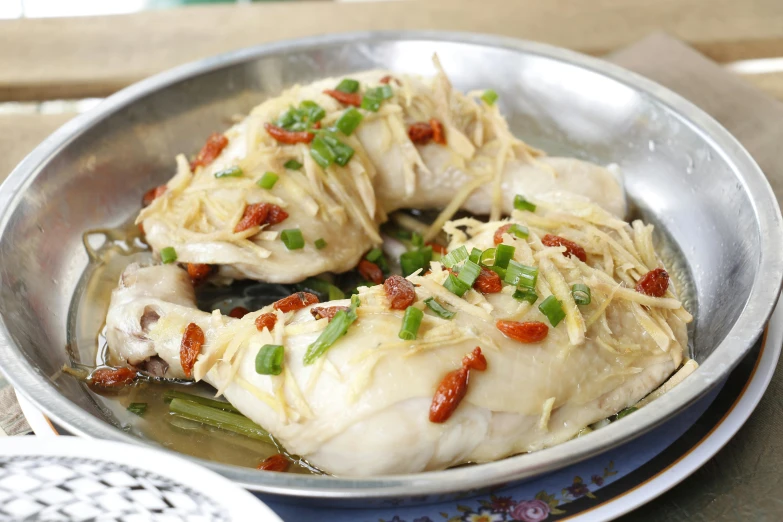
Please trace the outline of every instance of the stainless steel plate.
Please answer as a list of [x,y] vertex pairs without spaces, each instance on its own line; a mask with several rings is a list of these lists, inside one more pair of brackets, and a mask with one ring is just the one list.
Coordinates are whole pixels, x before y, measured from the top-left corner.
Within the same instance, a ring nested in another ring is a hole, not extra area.
[[749,155],[719,124],[682,98],[653,83],[608,63],[549,46],[496,37],[448,33],[353,33],[282,42],[234,52],[177,68],[129,87],[57,131],[20,164],[0,190],[0,203],[5,209],[0,226],[0,315],[2,319],[0,365],[13,384],[56,420],[77,434],[136,443],[141,441],[113,426],[111,415],[99,408],[88,390],[74,380],[51,378],[66,361],[66,319],[71,298],[87,261],[80,236],[87,229],[118,225],[137,211],[142,192],[172,175],[174,153],[196,151],[209,133],[227,126],[227,119],[292,84],[377,67],[409,73],[432,74],[431,55],[436,52],[459,90],[492,87],[500,93],[501,107],[518,136],[553,153],[573,155],[602,163],[617,163],[625,173],[627,191],[639,214],[656,224],[682,253],[680,269],[690,283],[688,305],[696,317],[692,350],[701,367],[694,375],[640,412],[589,435],[546,450],[484,465],[413,475],[358,480],[263,473],[201,461],[210,468],[254,490],[275,494],[325,499],[375,499],[451,493],[520,480],[587,458],[643,433],[687,406],[723,379],[757,339],[777,298],[783,271],[783,246],[780,211],[768,183]]

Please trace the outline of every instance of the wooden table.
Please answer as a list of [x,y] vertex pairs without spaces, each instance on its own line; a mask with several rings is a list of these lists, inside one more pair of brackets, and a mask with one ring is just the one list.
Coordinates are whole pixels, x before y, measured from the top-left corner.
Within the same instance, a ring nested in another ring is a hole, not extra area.
[[[52,112],[35,102],[60,98],[103,97],[135,81],[177,65],[229,50],[275,40],[332,32],[361,30],[433,29],[492,33],[546,42],[598,56],[616,50],[657,31],[664,31],[684,41],[778,99],[783,100],[783,0],[555,0],[480,0],[407,1],[368,3],[298,2],[294,3],[203,6],[108,17],[0,21],[0,180],[41,140],[76,113],[67,111]],[[719,486],[703,479],[713,470],[727,470],[741,475],[743,467],[737,460],[749,458],[748,445],[783,447],[783,426],[780,421],[767,422],[769,416],[779,420],[779,402],[766,398],[738,437],[700,472],[701,478],[689,479],[657,502],[629,515],[628,520],[736,520],[740,514],[751,520],[783,520],[783,505],[775,493],[781,477],[778,467],[769,461],[746,464],[757,470],[763,468],[770,475],[755,487]],[[768,395],[783,396],[783,376],[776,376]],[[765,502],[764,511],[755,510],[755,503]],[[774,494],[767,495],[757,489],[764,487]]]

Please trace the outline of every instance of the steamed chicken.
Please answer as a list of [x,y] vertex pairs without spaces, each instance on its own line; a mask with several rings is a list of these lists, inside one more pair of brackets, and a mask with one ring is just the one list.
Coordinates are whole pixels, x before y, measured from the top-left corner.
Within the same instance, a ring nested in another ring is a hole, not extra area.
[[[690,316],[681,304],[653,247],[651,226],[623,221],[626,205],[620,181],[607,169],[574,159],[547,157],[511,135],[489,92],[480,98],[455,92],[442,72],[430,80],[375,71],[293,88],[255,108],[248,117],[221,135],[214,135],[193,162],[179,155],[175,177],[149,194],[138,220],[163,265],[128,265],[112,297],[105,328],[111,362],[119,368],[97,370],[92,377],[96,386],[130,383],[140,371],[163,377],[206,381],[243,414],[270,432],[288,452],[299,455],[324,472],[351,476],[408,473],[445,468],[467,462],[485,462],[558,444],[576,436],[582,429],[640,401],[684,365]],[[197,309],[194,284],[240,278],[292,283],[319,273],[349,271],[358,265],[361,274],[379,284],[362,287],[349,299],[320,303],[315,295],[302,291],[238,318]],[[381,273],[379,225],[399,208],[444,209],[423,235],[427,241],[445,233],[447,247],[416,245],[401,257],[405,277]],[[490,217],[488,221],[453,216],[459,210]],[[443,251],[440,260],[432,260],[432,248]]]

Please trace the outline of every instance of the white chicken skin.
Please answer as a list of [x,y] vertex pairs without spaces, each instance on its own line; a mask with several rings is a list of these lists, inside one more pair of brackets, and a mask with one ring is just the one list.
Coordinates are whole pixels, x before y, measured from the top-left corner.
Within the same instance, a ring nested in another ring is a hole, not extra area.
[[[354,268],[365,252],[381,243],[378,227],[392,211],[403,208],[445,208],[442,215],[430,228],[427,240],[460,208],[496,220],[511,212],[516,193],[530,197],[551,192],[581,194],[620,218],[626,210],[623,188],[617,178],[604,167],[570,158],[550,158],[511,135],[497,105],[454,91],[443,71],[428,79],[377,71],[352,75],[365,99],[378,88],[388,89],[390,94],[374,111],[341,102],[323,91],[334,89],[343,79],[333,78],[291,88],[278,97],[263,102],[244,119],[223,133],[222,143],[207,160],[189,163],[183,155],[177,158],[177,173],[138,218],[155,253],[173,247],[180,262],[218,266],[223,279],[249,279],[290,284],[323,272],[343,272]],[[318,123],[321,130],[311,129],[309,139],[325,129],[341,128],[340,119],[348,112],[362,120],[348,135],[339,129],[330,135],[355,152],[342,167],[335,161],[324,168],[312,153],[316,143],[288,143],[272,136],[266,125],[277,124],[289,109],[303,107],[303,102],[324,110]],[[281,208],[288,216],[282,221],[261,221],[243,229],[238,226],[250,205],[264,203]],[[300,229],[305,245],[292,250],[282,241],[281,230]],[[433,120],[442,130],[437,138],[419,137],[410,129],[417,124],[430,125]],[[278,177],[273,185],[265,187],[262,178],[268,171]]]
[[[327,472],[344,476],[368,476],[437,470],[468,462],[485,462],[558,444],[575,436],[581,429],[636,403],[663,383],[682,363],[687,341],[686,324],[691,318],[668,283],[656,297],[634,289],[662,267],[652,247],[652,227],[636,222],[631,226],[585,200],[557,196],[536,198],[536,211],[514,211],[511,221],[480,222],[471,218],[448,222],[443,229],[450,235],[449,251],[496,248],[495,237],[513,248],[512,261],[537,270],[535,304],[513,297],[519,286],[496,280],[496,289],[478,285],[459,296],[448,289],[447,279],[453,276],[439,262],[433,262],[429,273],[408,276],[416,293],[411,305],[425,312],[415,339],[400,339],[404,311],[391,308],[394,296],[382,285],[359,289],[357,317],[342,336],[311,364],[305,364],[305,355],[330,322],[327,318],[315,319],[311,308],[351,305],[347,300],[312,305],[285,313],[271,305],[238,319],[197,310],[188,273],[174,265],[128,266],[111,298],[106,334],[112,361],[139,366],[156,357],[168,364],[165,376],[184,378],[181,355],[183,334],[192,322],[202,330],[205,338],[192,371],[194,379],[209,382],[245,415],[272,433],[286,448]],[[478,346],[486,359],[485,371],[471,371],[466,394],[446,422],[432,422],[430,408],[441,380]],[[269,344],[284,346],[283,370],[279,375],[259,375],[254,362],[260,349]],[[508,325],[545,324],[545,337],[524,343]],[[550,296],[559,301],[564,318],[556,324],[538,308]],[[571,290],[580,283],[590,288],[590,304],[578,304]],[[436,314],[424,301],[431,298],[455,315],[449,319]],[[264,314],[274,315],[274,327],[259,329],[255,320]],[[503,232],[497,229],[512,222],[520,226]],[[584,251],[576,251],[565,240],[577,243]],[[467,260],[452,270],[466,270]],[[552,244],[555,235],[563,245]]]

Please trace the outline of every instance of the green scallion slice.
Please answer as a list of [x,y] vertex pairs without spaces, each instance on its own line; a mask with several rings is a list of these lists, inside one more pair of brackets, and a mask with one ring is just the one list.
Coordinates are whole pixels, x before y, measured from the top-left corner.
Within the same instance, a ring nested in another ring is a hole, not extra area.
[[514,224],[508,229],[508,233],[518,238],[525,239],[529,236],[529,232],[528,228],[522,225]]
[[387,84],[379,87],[367,90],[362,99],[361,108],[372,112],[376,112],[379,110],[380,106],[383,101],[392,97],[393,93],[391,86]]
[[344,112],[336,122],[335,125],[340,132],[347,136],[351,135],[363,120],[363,116],[359,111],[354,108],[350,108]]
[[350,78],[344,78],[335,88],[335,90],[347,93],[354,93],[358,91],[360,85],[358,81]]
[[272,440],[268,432],[244,416],[240,414],[213,408],[196,402],[174,398],[170,403],[169,408],[170,412],[181,417],[217,428],[234,432],[272,444]]
[[452,268],[468,259],[469,255],[464,245],[453,250],[447,254],[441,259],[441,263],[448,268]]
[[432,310],[435,314],[444,319],[452,319],[456,313],[456,312],[448,310],[432,297],[426,298],[424,302],[430,310]]
[[174,247],[166,247],[161,249],[160,253],[161,261],[165,264],[174,263],[177,259],[177,254]]
[[474,247],[471,252],[469,256],[469,260],[477,264],[480,264],[480,260],[482,252],[480,249]]
[[489,268],[490,266],[494,266],[496,253],[496,249],[495,247],[484,250],[482,253],[479,260],[479,264],[485,268]]
[[285,162],[284,166],[286,169],[293,170],[298,170],[302,168],[303,167],[302,163],[301,163],[296,160],[292,159]]
[[525,211],[535,212],[536,208],[536,205],[530,202],[520,195],[516,195],[514,199],[514,208],[518,210],[527,210]]
[[591,302],[591,293],[590,289],[587,285],[581,284],[574,284],[572,287],[571,292],[574,300],[577,305],[589,305]]
[[517,300],[522,301],[526,301],[532,305],[537,301],[538,295],[534,289],[524,288],[517,288],[514,293],[512,297]]
[[262,188],[268,190],[272,188],[278,180],[279,176],[272,172],[265,172],[262,177],[258,180],[257,185]]
[[325,169],[335,161],[335,154],[320,136],[316,136],[311,142],[309,152],[314,161],[320,166]]
[[488,89],[482,94],[481,99],[488,105],[494,105],[498,98],[498,94],[493,89]]
[[341,166],[345,166],[350,160],[354,154],[354,149],[348,145],[340,141],[333,133],[328,132],[324,132],[319,136],[325,145],[330,149],[333,156],[333,161]]
[[424,245],[424,241],[423,237],[420,233],[416,232],[412,232],[411,237],[411,241],[414,247],[421,247]]
[[174,399],[179,399],[200,404],[213,408],[221,409],[230,412],[239,413],[238,409],[229,403],[224,401],[220,401],[197,395],[170,389],[165,392],[163,398],[165,403],[169,403]]
[[365,95],[362,99],[361,104],[361,108],[373,112],[377,112],[380,108],[382,100]]
[[383,256],[383,251],[379,248],[376,247],[369,251],[365,257],[366,260],[375,263]]
[[423,317],[423,311],[413,306],[409,306],[405,311],[401,328],[399,332],[399,338],[406,340],[415,340]]
[[281,345],[266,344],[260,348],[255,360],[255,368],[257,373],[263,375],[279,375],[282,371],[282,367],[284,356],[284,347]]
[[520,287],[534,290],[536,285],[538,274],[538,268],[529,266],[517,262],[512,260],[509,263],[504,280],[508,283]]
[[296,288],[301,291],[309,291],[316,294],[321,302],[343,299],[345,298],[345,293],[339,288],[333,284],[325,280],[314,277],[306,278],[303,282],[297,284]]
[[507,268],[509,262],[513,257],[515,251],[515,247],[505,244],[501,244],[496,247],[494,266],[502,268]]
[[379,86],[375,89],[381,99],[384,100],[390,99],[393,95],[393,91],[391,85],[387,84]]
[[288,250],[293,250],[300,249],[304,247],[305,243],[302,233],[300,229],[286,229],[281,232],[281,238],[283,242]]
[[314,243],[315,248],[319,250],[324,248],[327,246],[327,242],[322,238],[318,238]]
[[127,408],[127,412],[128,411],[138,416],[143,417],[147,409],[148,405],[147,403],[139,402],[135,402],[130,404]]
[[347,333],[349,327],[357,318],[356,309],[360,304],[358,296],[354,295],[351,299],[351,305],[348,311],[342,310],[337,312],[316,340],[308,348],[303,360],[305,365],[310,365],[319,357],[325,353],[337,340]]
[[325,117],[326,113],[325,110],[313,101],[309,100],[305,100],[300,103],[300,108],[305,114],[309,123],[316,123]]
[[432,257],[432,251],[431,247],[426,247],[419,249],[406,252],[400,256],[400,263],[403,275],[406,277],[420,269],[426,269],[430,262]]
[[458,279],[466,284],[471,288],[475,281],[481,273],[481,268],[479,265],[468,260],[467,259],[459,270]]
[[564,319],[566,315],[563,309],[562,304],[554,295],[550,295],[539,305],[539,309],[548,319],[551,325],[555,327]]
[[626,408],[617,413],[616,418],[618,420],[638,410],[639,409],[633,406],[632,406],[627,408]]
[[447,290],[460,297],[461,297],[470,289],[470,285],[454,276],[453,274],[449,274],[443,285]]
[[505,278],[507,270],[503,268],[495,266],[487,266],[483,267],[494,272],[498,274],[501,279],[505,280]]
[[241,177],[243,174],[243,170],[237,166],[233,166],[228,168],[215,172],[214,177],[216,178],[237,177]]

